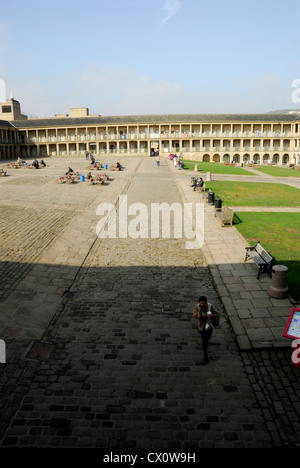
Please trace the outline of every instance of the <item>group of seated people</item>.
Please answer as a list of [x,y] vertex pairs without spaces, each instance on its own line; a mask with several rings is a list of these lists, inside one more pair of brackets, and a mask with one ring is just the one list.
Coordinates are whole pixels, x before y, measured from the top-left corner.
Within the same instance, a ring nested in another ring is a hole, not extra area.
[[38,159],[35,159],[32,164],[36,169],[40,168],[41,167],[45,167],[46,165],[44,161],[42,159],[39,163],[37,160]]
[[[45,167],[46,165],[46,164],[42,159],[39,163],[37,159],[35,159],[32,163],[31,165],[37,169],[41,167]],[[25,165],[27,164],[25,160],[23,160],[19,157],[18,156],[17,163],[21,165]]]
[[23,160],[19,157],[18,156],[17,163],[20,165],[24,165],[26,162],[27,161]]
[[196,177],[192,177],[191,183],[191,187],[192,187],[194,191],[198,188],[202,188],[204,184],[203,178],[201,176],[200,178]]

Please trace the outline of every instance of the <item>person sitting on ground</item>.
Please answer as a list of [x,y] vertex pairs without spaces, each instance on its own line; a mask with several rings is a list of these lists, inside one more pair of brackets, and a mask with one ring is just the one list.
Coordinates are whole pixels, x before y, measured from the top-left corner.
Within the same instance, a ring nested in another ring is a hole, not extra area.
[[121,168],[121,164],[118,162],[117,161],[116,166],[117,168]]
[[68,170],[65,175],[67,175],[74,172],[72,168],[69,167]]
[[90,155],[91,163],[91,164],[95,164],[95,159],[93,155],[93,154]]
[[34,166],[37,170],[39,168],[39,164],[37,160],[35,159],[32,164],[32,166]]
[[23,164],[26,162],[23,160],[19,157],[18,156],[17,163],[19,164]]
[[42,160],[41,159],[40,163],[44,168],[46,165],[46,163]]
[[89,172],[86,177],[86,179],[91,179],[92,175],[91,177],[91,172]]

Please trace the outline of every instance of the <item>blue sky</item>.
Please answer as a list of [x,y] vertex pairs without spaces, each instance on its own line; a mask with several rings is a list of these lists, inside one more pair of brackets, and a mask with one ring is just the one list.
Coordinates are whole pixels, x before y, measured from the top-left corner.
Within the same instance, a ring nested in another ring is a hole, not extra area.
[[6,98],[11,94],[21,102],[22,111],[28,115],[51,116],[57,113],[68,113],[69,107],[88,107],[91,114],[112,115],[179,113],[247,113],[300,108],[292,99],[292,82],[300,78],[299,26],[300,14],[300,0],[164,0],[59,0],[46,1],[30,0],[17,0],[2,5],[0,15],[0,78],[6,83]]

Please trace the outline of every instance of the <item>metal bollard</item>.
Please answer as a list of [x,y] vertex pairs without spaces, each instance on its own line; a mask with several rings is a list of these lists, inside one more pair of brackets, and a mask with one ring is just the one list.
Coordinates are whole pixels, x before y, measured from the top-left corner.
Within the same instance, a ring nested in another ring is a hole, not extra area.
[[269,293],[271,297],[280,299],[289,297],[288,296],[288,286],[287,282],[288,274],[288,269],[286,266],[282,265],[277,265],[272,268],[272,281],[269,289]]

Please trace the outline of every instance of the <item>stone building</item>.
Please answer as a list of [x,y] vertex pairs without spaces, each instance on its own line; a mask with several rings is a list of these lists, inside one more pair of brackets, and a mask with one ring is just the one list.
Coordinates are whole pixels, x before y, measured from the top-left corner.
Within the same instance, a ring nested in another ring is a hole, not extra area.
[[198,161],[248,163],[286,165],[292,163],[296,154],[298,165],[300,161],[300,116],[294,113],[238,114],[137,115],[127,116],[110,116],[90,115],[87,108],[71,108],[68,114],[59,114],[51,118],[28,118],[21,113],[20,104],[12,98],[4,103],[0,103],[0,119],[4,119],[0,125],[0,146],[6,148],[1,150],[1,159],[19,155],[24,158],[54,156],[76,156],[84,155],[86,151],[93,152],[95,156],[108,155],[139,155],[150,156],[154,150],[158,149],[161,156],[167,155],[171,153],[182,154],[183,158]]

